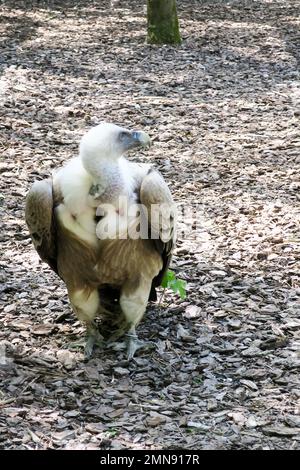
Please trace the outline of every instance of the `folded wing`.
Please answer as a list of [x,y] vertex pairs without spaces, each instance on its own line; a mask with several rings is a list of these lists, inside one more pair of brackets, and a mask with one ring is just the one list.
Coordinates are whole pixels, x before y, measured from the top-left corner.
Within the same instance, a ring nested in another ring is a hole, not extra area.
[[33,184],[26,198],[25,217],[34,246],[42,260],[48,263],[51,268],[57,273],[57,254],[55,238],[55,224],[53,210],[53,196],[52,179],[45,179],[47,180],[38,181]]
[[161,285],[162,280],[171,260],[173,247],[175,242],[175,230],[177,213],[175,204],[170,191],[162,175],[156,170],[150,169],[141,182],[140,193],[140,202],[146,209],[148,218],[149,230],[149,234],[157,250],[162,257],[163,263],[163,267],[159,274],[153,280],[150,296],[150,300],[156,300],[155,288]]

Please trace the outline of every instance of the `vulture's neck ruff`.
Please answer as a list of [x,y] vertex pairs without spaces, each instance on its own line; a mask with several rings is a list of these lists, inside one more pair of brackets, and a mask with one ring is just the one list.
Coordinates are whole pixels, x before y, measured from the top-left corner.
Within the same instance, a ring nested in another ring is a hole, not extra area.
[[97,173],[99,176],[92,175],[93,182],[88,195],[92,197],[92,206],[95,199],[95,205],[100,202],[107,203],[117,203],[117,200],[120,196],[128,193],[128,179],[126,183],[124,172],[120,163],[121,158],[116,162],[102,158],[97,161]]
[[127,163],[123,155],[126,151],[139,146],[150,146],[150,139],[148,135],[141,131],[131,131],[109,123],[102,123],[94,128],[93,128],[83,137],[80,146],[80,156],[83,166],[92,178],[92,185],[89,192],[89,201],[90,205],[95,206],[100,203],[106,203],[116,204],[120,196],[127,196],[132,192],[131,183],[131,178],[128,169]]

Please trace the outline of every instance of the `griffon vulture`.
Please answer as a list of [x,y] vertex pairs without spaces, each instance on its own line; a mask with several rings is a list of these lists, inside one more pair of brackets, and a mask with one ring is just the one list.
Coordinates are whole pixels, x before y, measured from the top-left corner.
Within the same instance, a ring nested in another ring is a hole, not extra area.
[[[150,137],[143,131],[134,132],[109,123],[102,123],[86,132],[81,141],[79,156],[72,159],[63,167],[55,172],[50,179],[35,182],[28,193],[26,201],[26,221],[35,247],[41,259],[47,262],[66,284],[71,304],[78,318],[86,324],[88,333],[85,354],[89,358],[95,344],[103,344],[103,337],[94,320],[111,312],[111,342],[126,334],[127,338],[127,352],[129,360],[142,344],[137,337],[135,329],[143,317],[148,301],[156,299],[155,288],[159,286],[170,262],[175,230],[175,207],[169,188],[160,173],[147,164],[140,164],[128,161],[124,156],[127,151],[136,147],[150,146]],[[143,225],[147,225],[146,236],[129,236],[130,228]],[[141,206],[140,210],[126,211],[127,207],[137,207]],[[114,313],[116,301],[118,306],[118,314]],[[113,232],[116,226],[122,228]],[[112,328],[117,323],[117,329]]]

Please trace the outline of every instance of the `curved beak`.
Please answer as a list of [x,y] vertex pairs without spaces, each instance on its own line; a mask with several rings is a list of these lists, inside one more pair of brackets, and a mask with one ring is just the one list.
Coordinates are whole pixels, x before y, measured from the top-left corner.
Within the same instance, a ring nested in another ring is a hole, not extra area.
[[142,131],[134,131],[131,133],[133,140],[133,146],[141,146],[147,148],[149,148],[151,145],[151,140],[148,134]]

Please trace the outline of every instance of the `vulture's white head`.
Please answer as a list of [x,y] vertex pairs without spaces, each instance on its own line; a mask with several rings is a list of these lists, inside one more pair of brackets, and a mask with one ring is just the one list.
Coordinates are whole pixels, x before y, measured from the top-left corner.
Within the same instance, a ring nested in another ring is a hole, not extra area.
[[144,131],[131,131],[111,123],[103,122],[98,125],[90,129],[83,137],[80,144],[80,155],[84,168],[90,173],[97,173],[97,164],[102,163],[104,160],[107,164],[115,162],[126,152],[131,149],[140,146],[146,147],[150,145],[150,137]]

